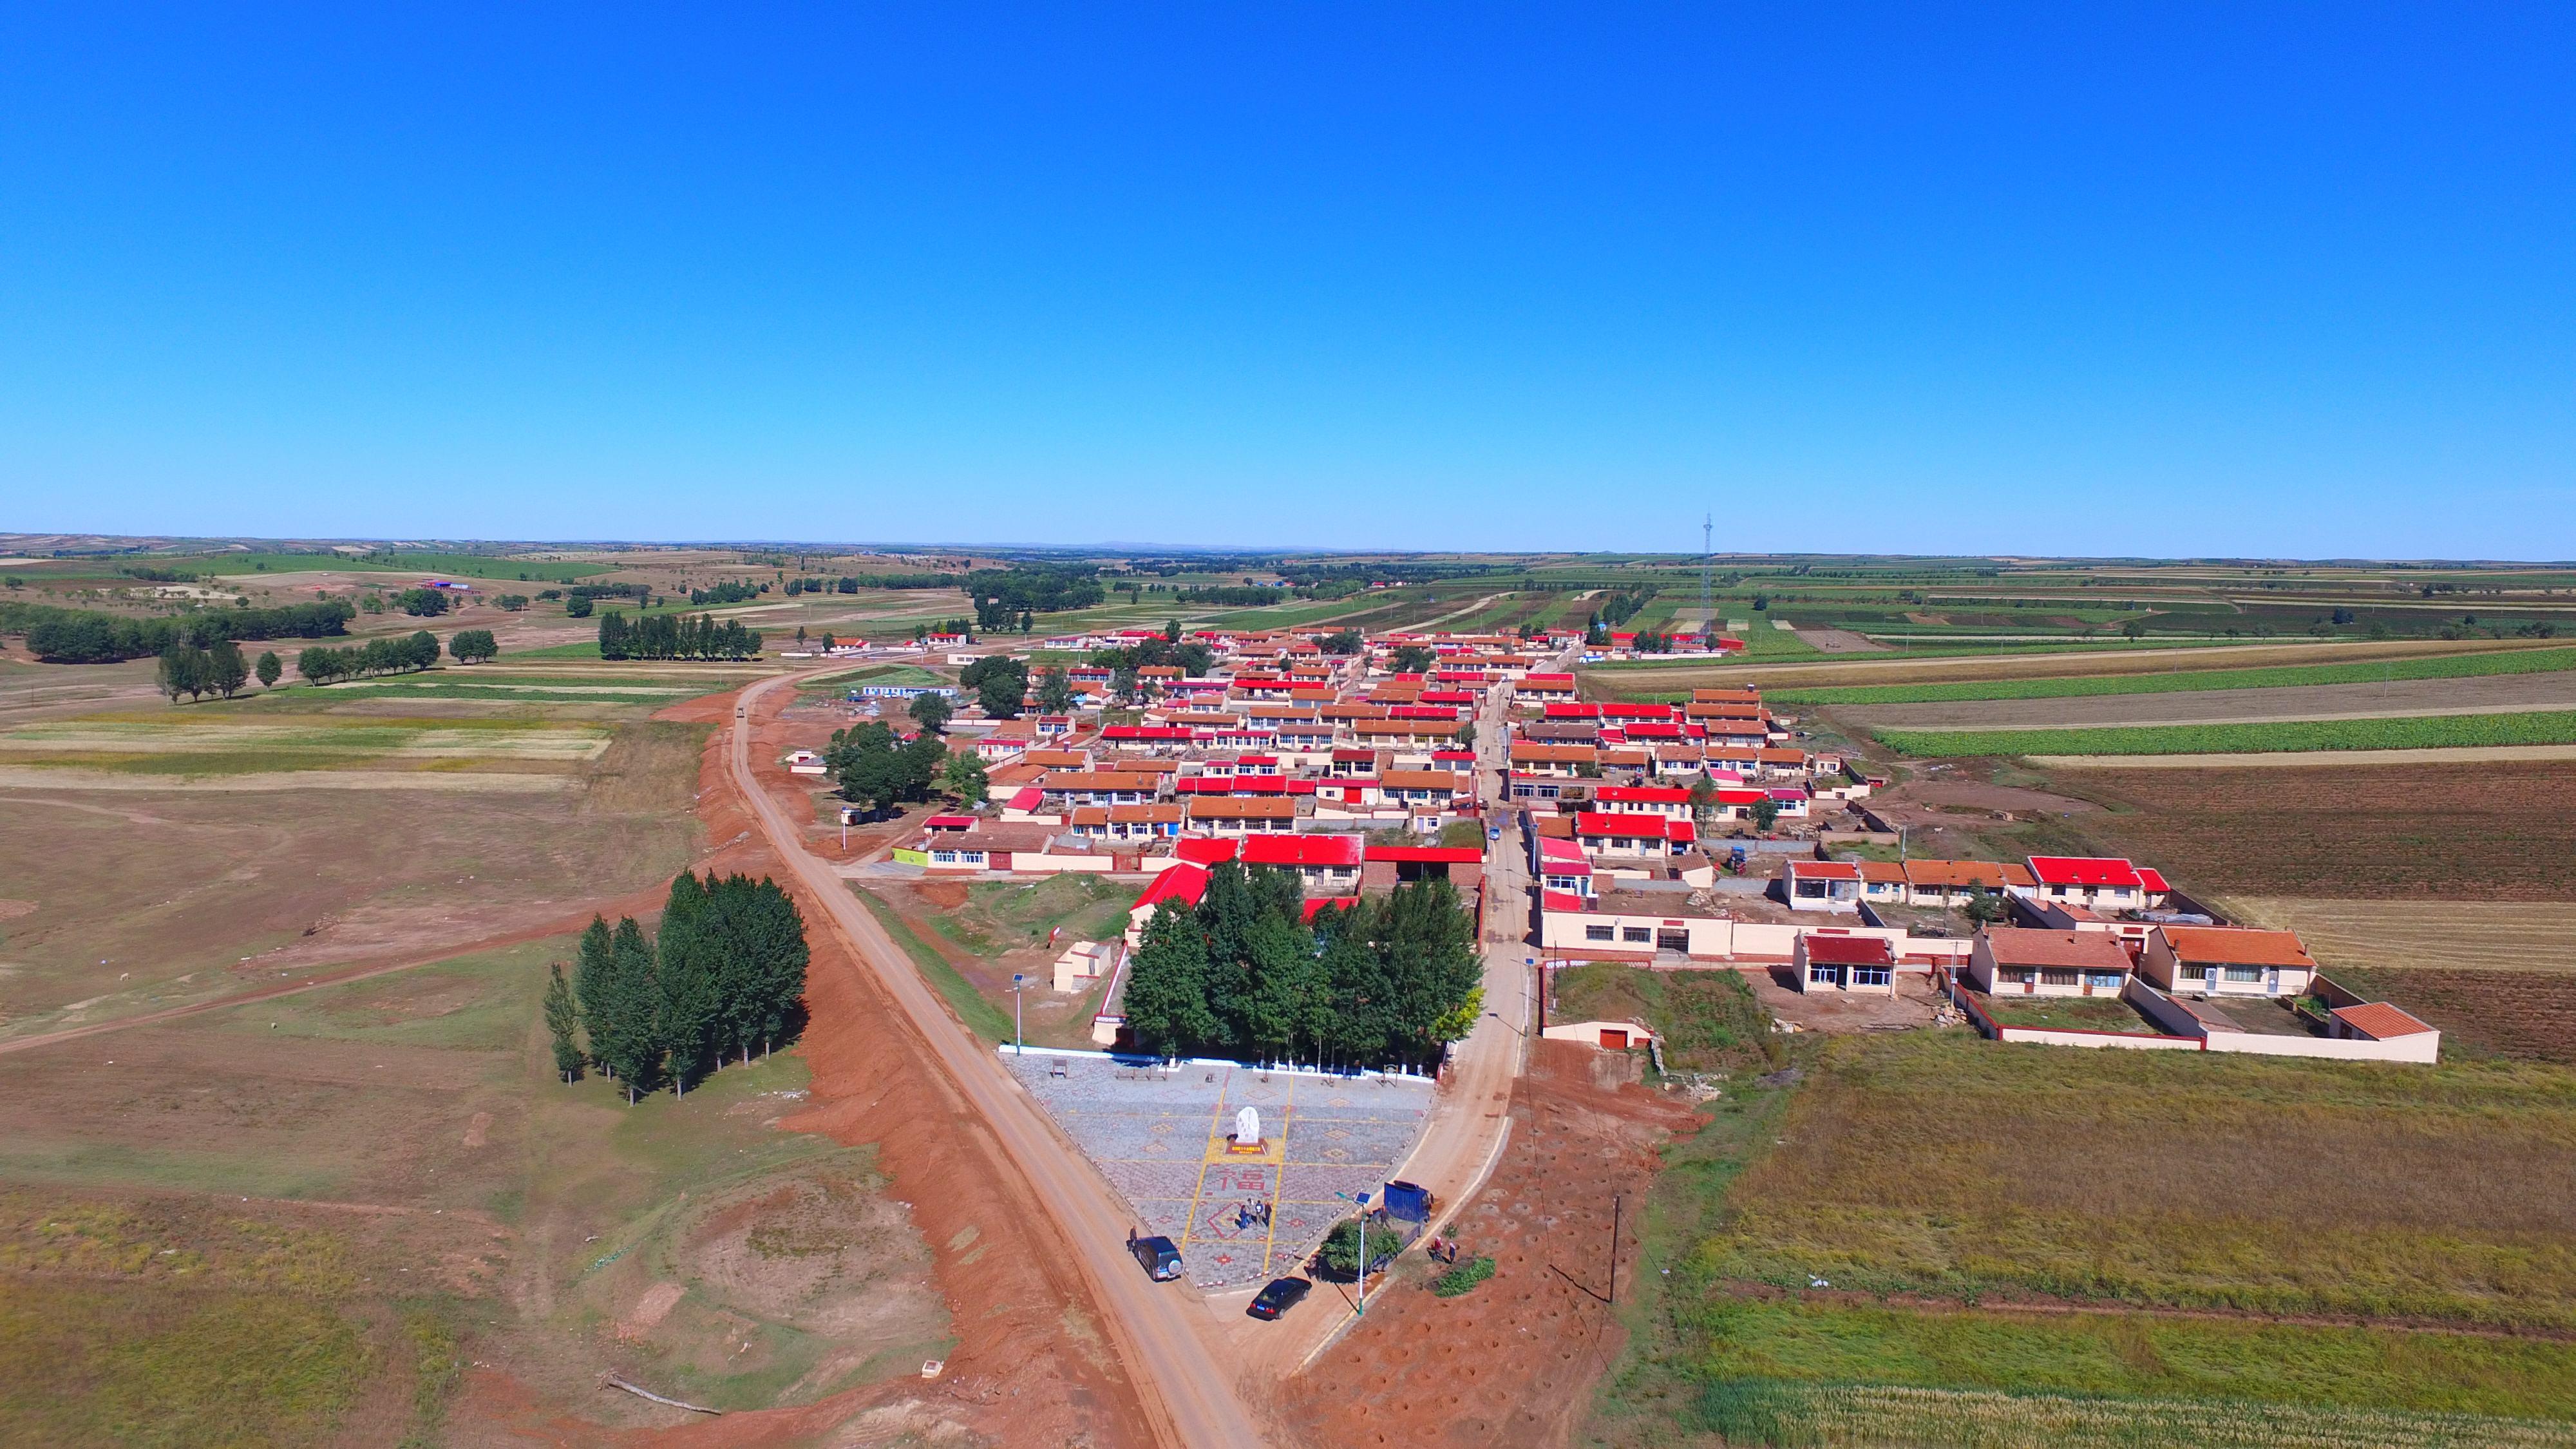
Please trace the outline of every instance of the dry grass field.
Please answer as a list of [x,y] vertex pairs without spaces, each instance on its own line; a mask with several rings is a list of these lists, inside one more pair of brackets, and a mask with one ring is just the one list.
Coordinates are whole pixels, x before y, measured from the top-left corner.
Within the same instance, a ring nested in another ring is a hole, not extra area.
[[630,1109],[610,1082],[557,1083],[536,1012],[546,964],[572,948],[561,938],[0,1059],[0,1088],[11,1104],[0,1147],[0,1442],[59,1444],[433,1443],[467,1357],[507,1372],[531,1394],[611,1425],[665,1424],[667,1413],[595,1389],[602,1366],[729,1409],[802,1402],[916,1368],[949,1342],[925,1247],[884,1192],[868,1153],[773,1127],[803,1098],[804,1064],[790,1055],[718,1073],[681,1103],[660,1095]]
[[2576,973],[2576,902],[2366,900],[2221,894],[2215,903],[2234,920],[2298,932],[2321,964],[2392,971],[2429,969],[2516,973]]
[[2483,1063],[2425,1069],[2173,1053],[2004,1049],[1957,1032],[1833,1042],[1777,1134],[1783,1143],[1743,1175],[1727,1199],[1733,1218],[1700,1252],[1717,1278],[1803,1289],[1817,1276],[1844,1290],[1998,1302],[2018,1294],[2129,1305],[2355,1317],[2576,1332],[2576,1200],[2562,1190],[2576,1175],[2576,1078],[2553,1066]]
[[[343,772],[303,772],[234,779],[298,787],[237,792],[81,788],[79,774],[44,769],[39,787],[0,789],[0,890],[12,904],[0,924],[0,1036],[15,1036],[170,1006],[313,970],[421,954],[558,920],[584,902],[652,890],[692,856],[699,833],[687,810],[702,727],[644,722],[568,735],[591,756],[544,794],[299,787]],[[428,771],[432,780],[521,779]],[[536,736],[553,749],[557,731]]]

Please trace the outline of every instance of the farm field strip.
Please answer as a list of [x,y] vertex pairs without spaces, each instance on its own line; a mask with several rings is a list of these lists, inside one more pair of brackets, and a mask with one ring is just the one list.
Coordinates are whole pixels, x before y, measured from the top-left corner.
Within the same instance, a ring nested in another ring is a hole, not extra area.
[[0,756],[74,753],[182,754],[236,752],[358,752],[376,756],[430,758],[490,758],[574,761],[594,758],[607,748],[610,732],[597,726],[560,723],[453,721],[313,721],[293,724],[212,719],[181,724],[84,721],[30,724],[0,733]]
[[2415,968],[2474,969],[2502,972],[2576,972],[2576,902],[2392,901],[2222,894],[2212,903],[2242,922],[2298,932],[2321,965],[2397,971]]
[[[2515,651],[2536,646],[2506,641],[2391,640],[2379,641],[2228,642],[2178,647],[2158,643],[2121,647],[2091,641],[2011,650],[1987,649],[1959,652],[1911,651],[1853,659],[1769,666],[1757,682],[1767,689],[1902,684],[2159,673],[2181,670],[2252,668]],[[1719,665],[1682,661],[1608,664],[1588,667],[1601,684],[1644,698],[1687,697],[1686,688],[1743,681],[1746,663],[1762,663],[1757,645],[1755,659]],[[1756,620],[1755,633],[1768,626]]]
[[1838,707],[1840,721],[1872,729],[1966,732],[2200,726],[2476,716],[2576,709],[2576,673],[2545,674],[2361,685],[2325,685],[2215,693],[2177,693]]
[[1915,757],[2018,756],[2068,757],[2179,754],[2246,754],[2576,744],[2576,710],[2257,723],[2052,729],[1940,730],[1874,729],[1873,736],[1899,753]]
[[2217,669],[2161,674],[2079,675],[2070,677],[1776,690],[1767,697],[1777,704],[1886,704],[2025,699],[2250,689],[2536,673],[2576,670],[2576,648],[2552,648],[2330,665],[2286,666],[2257,669]]

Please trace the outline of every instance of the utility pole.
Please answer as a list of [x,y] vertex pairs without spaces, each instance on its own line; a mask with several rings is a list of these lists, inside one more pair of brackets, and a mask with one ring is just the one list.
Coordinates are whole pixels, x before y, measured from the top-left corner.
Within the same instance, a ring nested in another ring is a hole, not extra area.
[[1014,1000],[1015,1055],[1024,1055],[1024,1039],[1022,1031],[1022,1013],[1021,1009],[1022,993],[1027,979],[1024,974],[1014,972],[1011,988]]
[[1607,1301],[1610,1306],[1615,1307],[1616,1297],[1617,1255],[1621,1228],[1622,1196],[1614,1194],[1614,1219],[1610,1245]]
[[1704,641],[1713,639],[1716,633],[1711,600],[1710,576],[1713,553],[1713,513],[1704,513],[1703,533],[1704,537],[1700,597]]

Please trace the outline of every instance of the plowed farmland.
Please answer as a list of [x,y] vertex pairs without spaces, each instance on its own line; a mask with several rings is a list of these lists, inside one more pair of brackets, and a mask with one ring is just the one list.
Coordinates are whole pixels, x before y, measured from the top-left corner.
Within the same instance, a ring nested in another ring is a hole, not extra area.
[[2576,974],[2434,969],[2339,971],[2334,979],[2349,988],[2390,1001],[2443,1031],[2445,1053],[2486,1054],[2576,1066]]
[[2192,770],[2062,771],[2055,788],[2111,807],[2084,820],[2085,831],[2119,853],[2156,864],[2186,890],[2259,896],[2375,900],[2576,901],[2576,770],[2544,762],[2465,768],[2389,765],[2344,769],[2317,767],[2288,771]]

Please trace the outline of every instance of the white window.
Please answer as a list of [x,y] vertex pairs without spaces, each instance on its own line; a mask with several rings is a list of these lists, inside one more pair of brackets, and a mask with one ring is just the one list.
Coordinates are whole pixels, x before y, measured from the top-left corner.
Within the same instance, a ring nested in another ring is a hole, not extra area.
[[933,852],[932,858],[934,862],[950,864],[957,863],[958,859],[958,852],[951,850],[941,850]]
[[2231,982],[2242,983],[2260,982],[2264,977],[2263,969],[2255,966],[2230,965],[2225,968],[2225,979]]
[[1870,966],[1857,966],[1852,968],[1851,984],[1855,986],[1885,986],[1890,984],[1891,968]]
[[1607,942],[1614,939],[1614,929],[1607,925],[1586,925],[1585,936],[1587,941]]
[[1632,926],[1622,928],[1622,936],[1625,941],[1636,943],[1652,943],[1652,932],[1650,928]]

